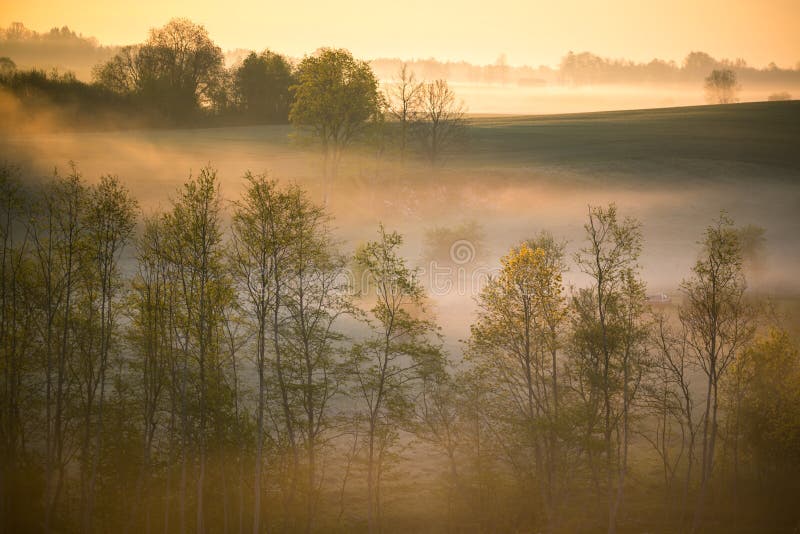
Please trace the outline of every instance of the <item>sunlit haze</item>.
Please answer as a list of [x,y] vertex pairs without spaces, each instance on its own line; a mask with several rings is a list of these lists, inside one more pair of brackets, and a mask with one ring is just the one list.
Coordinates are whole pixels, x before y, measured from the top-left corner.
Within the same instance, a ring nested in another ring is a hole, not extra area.
[[380,2],[365,0],[274,2],[188,2],[176,0],[127,2],[44,0],[1,0],[0,5],[0,26],[17,21],[38,31],[66,25],[105,44],[128,44],[143,41],[149,28],[160,26],[174,16],[187,17],[208,27],[211,37],[225,49],[268,47],[299,58],[321,46],[347,47],[360,57],[436,58],[486,64],[506,53],[509,64],[555,65],[568,50],[588,50],[599,55],[645,61],[655,57],[679,61],[691,50],[702,50],[716,57],[741,58],[758,67],[774,62],[783,67],[793,67],[800,59],[800,41],[796,34],[800,21],[800,2],[791,0],[743,1],[714,0],[699,2],[690,0],[662,1],[615,0],[607,2],[568,0],[562,2],[501,0],[494,2],[467,0]]
[[266,534],[704,533],[800,532],[800,37],[800,0],[297,0],[293,2],[182,0],[0,0],[0,533]]

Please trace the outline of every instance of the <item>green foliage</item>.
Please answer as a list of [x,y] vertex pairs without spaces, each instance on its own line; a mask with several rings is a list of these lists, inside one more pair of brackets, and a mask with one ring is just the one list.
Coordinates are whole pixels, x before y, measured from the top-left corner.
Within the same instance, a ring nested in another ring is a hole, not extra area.
[[54,127],[71,127],[76,128],[96,123],[98,118],[113,118],[135,113],[135,108],[129,101],[104,87],[84,83],[76,79],[72,72],[60,73],[55,70],[48,72],[40,70],[0,69],[0,92],[6,92],[16,99],[23,112],[21,115],[10,114],[11,123],[2,125],[3,129],[24,129],[27,125],[20,122],[36,119],[38,114],[43,112],[51,118],[61,119]]
[[800,354],[795,343],[786,332],[772,328],[768,334],[754,343],[743,356],[741,366],[745,382],[741,404],[741,413],[744,439],[752,451],[756,466],[762,476],[779,477],[783,483],[796,482],[800,467],[800,414],[795,408],[800,405]]
[[120,94],[133,96],[146,107],[154,109],[176,120],[187,120],[196,115],[202,107],[210,104],[215,86],[219,83],[222,72],[223,60],[221,49],[212,42],[205,28],[186,19],[176,18],[163,27],[151,30],[148,40],[141,45],[125,47],[109,61],[96,67],[94,77],[99,85]]
[[240,111],[247,114],[256,120],[265,120],[269,122],[288,122],[289,110],[292,103],[290,89],[294,82],[292,68],[287,59],[279,54],[266,50],[259,54],[251,52],[234,72],[234,85]]
[[297,83],[292,88],[294,99],[289,116],[291,122],[296,126],[309,127],[326,150],[331,150],[335,156],[362,132],[370,121],[375,119],[381,111],[381,100],[378,93],[378,82],[368,63],[354,58],[348,50],[323,48],[317,51],[314,55],[305,57],[298,66],[296,74]]

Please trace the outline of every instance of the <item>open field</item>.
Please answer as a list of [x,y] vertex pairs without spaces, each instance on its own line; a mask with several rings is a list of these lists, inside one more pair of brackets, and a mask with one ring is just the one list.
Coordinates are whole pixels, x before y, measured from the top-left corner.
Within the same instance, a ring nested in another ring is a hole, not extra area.
[[462,155],[462,162],[469,164],[501,161],[508,165],[549,165],[585,171],[614,172],[637,174],[643,172],[669,173],[664,178],[677,177],[694,178],[707,175],[706,171],[711,170],[711,180],[724,174],[743,175],[755,170],[765,173],[764,179],[781,178],[796,178],[800,165],[800,153],[797,148],[800,137],[800,101],[772,103],[759,102],[734,105],[705,106],[526,117],[484,117],[475,119],[472,123],[470,150]]

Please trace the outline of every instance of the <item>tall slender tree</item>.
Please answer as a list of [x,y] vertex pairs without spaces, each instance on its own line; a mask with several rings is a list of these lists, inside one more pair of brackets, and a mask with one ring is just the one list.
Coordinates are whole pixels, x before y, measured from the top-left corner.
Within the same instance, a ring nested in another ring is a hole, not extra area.
[[196,425],[194,429],[197,460],[195,508],[196,508],[196,532],[205,532],[205,512],[206,474],[209,437],[214,432],[209,423],[222,424],[215,416],[213,402],[221,400],[219,388],[223,386],[218,375],[221,345],[221,329],[224,309],[231,302],[230,281],[224,265],[225,251],[221,223],[221,202],[217,177],[214,169],[206,167],[198,175],[185,183],[165,221],[168,226],[167,245],[165,249],[177,282],[177,339],[183,362],[183,410],[185,438],[188,438],[187,390],[190,364],[193,369],[192,384],[194,392],[192,399],[196,404]]
[[713,471],[718,431],[719,388],[722,379],[739,354],[752,339],[755,329],[752,310],[745,297],[746,282],[742,267],[742,256],[739,234],[728,216],[724,213],[706,230],[699,258],[692,269],[692,276],[681,285],[687,303],[681,310],[680,319],[687,332],[687,341],[694,360],[706,376],[706,394],[703,420],[700,483],[692,526],[693,532],[701,528],[705,511],[707,494]]
[[398,436],[398,428],[408,416],[409,384],[424,375],[441,369],[443,361],[435,335],[437,326],[429,320],[418,318],[424,303],[424,290],[412,271],[398,252],[403,238],[396,232],[388,233],[381,224],[378,239],[367,243],[356,252],[355,260],[366,276],[367,287],[374,292],[374,301],[370,312],[373,330],[372,338],[353,346],[349,367],[355,381],[356,394],[360,397],[366,426],[367,468],[367,511],[369,532],[376,532],[381,530],[380,475],[386,453]]
[[87,308],[97,318],[89,328],[97,332],[87,334],[90,339],[97,338],[97,345],[86,352],[84,370],[87,374],[83,455],[88,478],[85,482],[83,523],[84,533],[93,531],[95,493],[103,436],[103,410],[106,397],[107,373],[112,350],[119,347],[118,338],[118,305],[122,283],[119,263],[121,254],[132,236],[136,215],[136,203],[116,176],[103,176],[97,185],[90,189],[84,220],[86,239],[86,262],[84,286]]
[[515,419],[520,421],[523,440],[520,449],[527,451],[533,461],[533,478],[538,496],[538,510],[547,517],[545,524],[552,529],[554,521],[555,430],[558,424],[555,417],[558,394],[557,362],[553,361],[557,340],[555,335],[566,316],[566,309],[561,278],[561,265],[557,258],[548,258],[548,251],[540,247],[532,248],[526,242],[509,252],[501,261],[502,269],[497,278],[490,281],[478,298],[479,310],[478,319],[471,329],[469,350],[472,358],[501,378],[498,384],[502,390],[508,405],[516,407]]
[[630,432],[631,411],[641,375],[639,368],[644,361],[641,344],[643,340],[641,318],[645,296],[643,283],[638,279],[638,259],[642,245],[640,222],[630,218],[619,220],[616,205],[606,207],[589,207],[589,221],[584,225],[588,244],[576,254],[575,260],[582,272],[589,276],[592,284],[574,299],[575,315],[576,354],[584,381],[589,387],[589,423],[586,435],[593,435],[597,421],[602,435],[605,483],[608,512],[608,534],[616,532],[618,511],[623,498],[626,475]]

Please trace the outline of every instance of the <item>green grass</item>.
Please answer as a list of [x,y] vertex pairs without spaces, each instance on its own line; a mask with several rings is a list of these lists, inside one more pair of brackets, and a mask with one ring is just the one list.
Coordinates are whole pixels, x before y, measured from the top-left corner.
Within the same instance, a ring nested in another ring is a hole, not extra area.
[[[471,170],[496,169],[517,174],[526,181],[530,172],[566,171],[582,177],[580,181],[595,180],[602,182],[627,177],[639,184],[679,183],[687,181],[716,183],[740,179],[797,182],[800,170],[800,101],[788,101],[571,114],[530,116],[475,116],[468,119],[468,143],[446,155],[444,169]],[[216,161],[237,154],[256,159],[265,156],[304,160],[309,157],[293,139],[293,129],[287,125],[251,126],[180,129],[152,129],[77,134],[85,146],[117,139],[121,142],[136,141],[183,151],[200,161]],[[13,152],[15,147],[4,150],[0,139],[0,152]],[[65,136],[44,134],[60,139]]]
[[553,166],[593,172],[650,173],[667,171],[671,174],[704,179],[719,173],[750,173],[761,168],[765,177],[797,178],[800,167],[800,101],[689,107],[541,116],[477,117],[469,120],[469,145],[452,156],[452,160],[471,166]]

